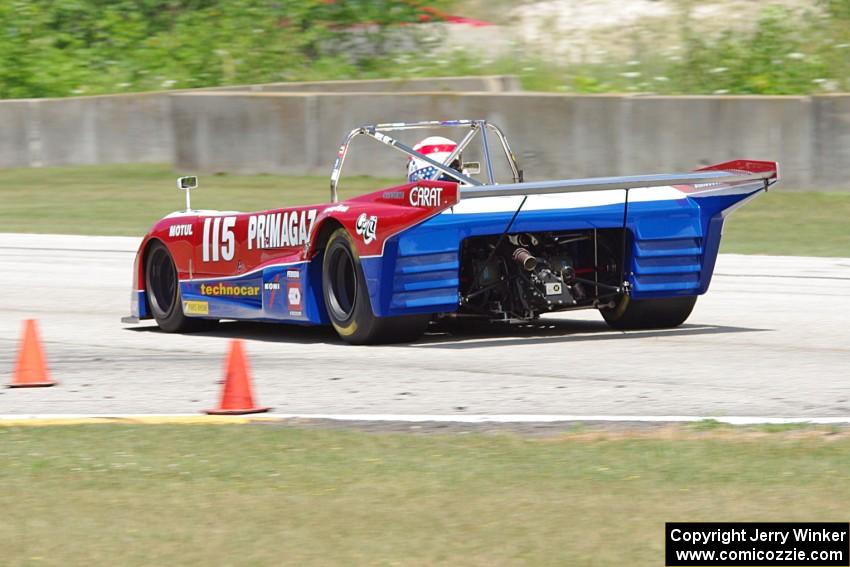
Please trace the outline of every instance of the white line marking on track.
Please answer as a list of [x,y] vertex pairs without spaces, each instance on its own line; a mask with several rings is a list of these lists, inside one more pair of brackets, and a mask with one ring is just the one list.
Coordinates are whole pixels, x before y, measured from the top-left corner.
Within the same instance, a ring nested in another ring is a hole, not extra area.
[[145,423],[221,423],[237,421],[281,421],[291,419],[314,419],[342,421],[403,422],[415,423],[430,422],[461,423],[542,423],[565,422],[633,422],[656,423],[685,423],[711,420],[732,425],[797,424],[850,424],[850,416],[822,417],[770,417],[748,416],[675,416],[583,415],[534,414],[457,415],[445,414],[275,414],[259,416],[252,414],[222,417],[197,414],[0,414],[0,425],[11,425],[15,423],[44,422],[52,424],[88,422],[92,423],[122,421]]

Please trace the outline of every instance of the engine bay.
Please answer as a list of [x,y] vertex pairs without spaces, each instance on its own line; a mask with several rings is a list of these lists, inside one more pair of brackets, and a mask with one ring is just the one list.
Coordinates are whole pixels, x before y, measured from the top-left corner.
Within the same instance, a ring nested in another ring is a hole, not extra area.
[[616,299],[623,291],[622,261],[624,246],[622,229],[503,234],[499,236],[472,237],[464,240],[461,250],[460,299],[459,313],[484,317],[494,321],[514,322],[533,320],[543,313],[572,309],[613,307]]

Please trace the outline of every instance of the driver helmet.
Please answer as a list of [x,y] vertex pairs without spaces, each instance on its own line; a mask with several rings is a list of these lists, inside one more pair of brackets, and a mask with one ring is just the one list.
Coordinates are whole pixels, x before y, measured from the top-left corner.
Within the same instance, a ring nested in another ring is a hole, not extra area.
[[[457,148],[457,144],[450,139],[438,136],[432,136],[424,139],[413,146],[414,150],[440,163],[445,164],[453,151]],[[414,182],[425,180],[456,181],[455,179],[441,172],[432,165],[418,158],[410,157],[408,163],[408,182]],[[459,155],[449,167],[459,170],[461,162]]]

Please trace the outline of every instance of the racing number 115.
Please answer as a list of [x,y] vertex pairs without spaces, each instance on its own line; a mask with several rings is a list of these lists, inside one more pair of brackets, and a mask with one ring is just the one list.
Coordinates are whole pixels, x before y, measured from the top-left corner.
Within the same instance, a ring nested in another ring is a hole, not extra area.
[[233,259],[235,251],[235,238],[233,230],[236,223],[236,217],[209,217],[204,219],[203,234],[203,244],[202,261],[207,262],[211,261],[216,262],[220,260],[229,261]]

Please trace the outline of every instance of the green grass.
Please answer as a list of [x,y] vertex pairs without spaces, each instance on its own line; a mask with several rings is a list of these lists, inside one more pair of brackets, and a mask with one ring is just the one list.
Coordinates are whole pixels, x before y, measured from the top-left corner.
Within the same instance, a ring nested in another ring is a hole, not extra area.
[[[167,213],[185,208],[184,194],[176,188],[177,174],[169,165],[128,165],[31,169],[14,169],[0,170],[0,225],[4,232],[25,232],[112,235],[143,235],[156,221]],[[193,208],[249,211],[301,204],[324,203],[329,202],[329,177],[301,177],[266,175],[241,176],[225,175],[200,175],[200,187],[192,193]],[[387,180],[364,177],[346,177],[340,183],[340,195],[344,197],[375,191],[387,186],[400,183],[399,179]]]
[[[175,187],[176,173],[167,166],[137,165],[0,170],[0,225],[4,232],[27,232],[116,235],[141,235],[164,214],[183,207],[183,195]],[[826,256],[850,257],[850,196],[846,193],[787,192],[772,191],[736,211],[727,223],[721,252],[755,254]],[[201,177],[201,187],[193,193],[193,205],[197,208],[251,211],[296,204],[323,203],[328,201],[328,178],[310,177],[208,175]],[[341,184],[342,197],[370,192],[401,182],[401,176],[392,180],[363,177],[344,177]]]
[[845,521],[850,502],[850,437],[806,430],[795,433],[685,432],[643,435],[583,433],[544,438],[472,433],[431,435],[376,433],[269,426],[162,426],[98,425],[0,429],[0,551],[4,567],[38,565],[85,566],[200,565],[465,565],[661,565],[664,521]]
[[850,195],[846,192],[789,192],[771,191],[734,212],[726,223],[720,252],[750,254],[779,254],[786,255],[850,257]]

